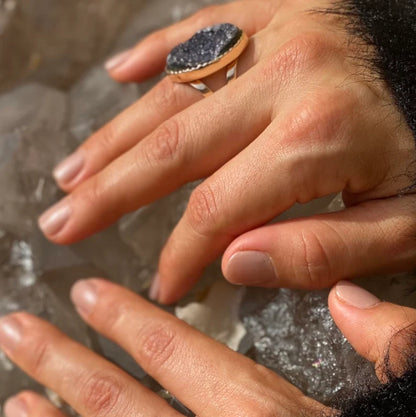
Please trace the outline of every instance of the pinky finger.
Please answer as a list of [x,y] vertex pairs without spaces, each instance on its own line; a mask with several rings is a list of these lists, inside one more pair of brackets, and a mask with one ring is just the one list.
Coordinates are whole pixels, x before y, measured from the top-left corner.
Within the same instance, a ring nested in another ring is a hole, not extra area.
[[5,417],[66,417],[63,413],[50,403],[49,401],[38,394],[30,391],[25,391],[11,398],[5,403],[4,410]]

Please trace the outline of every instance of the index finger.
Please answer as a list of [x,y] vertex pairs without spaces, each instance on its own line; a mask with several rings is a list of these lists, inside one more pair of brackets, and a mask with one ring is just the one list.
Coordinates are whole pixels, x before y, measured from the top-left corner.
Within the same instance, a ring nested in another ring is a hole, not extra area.
[[200,417],[225,416],[280,415],[285,412],[289,415],[297,415],[292,405],[309,407],[315,404],[312,400],[306,399],[299,390],[272,372],[204,335],[167,313],[152,305],[130,291],[103,280],[94,279],[77,283],[73,289],[71,296],[80,313],[89,324],[106,337],[112,339],[132,355],[141,366],[163,386],[177,397]]

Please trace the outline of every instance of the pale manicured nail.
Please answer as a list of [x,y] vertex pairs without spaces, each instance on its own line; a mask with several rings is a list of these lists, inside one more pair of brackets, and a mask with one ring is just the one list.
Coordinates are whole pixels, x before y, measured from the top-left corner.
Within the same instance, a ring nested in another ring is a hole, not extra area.
[[28,411],[26,403],[21,399],[18,397],[11,397],[5,404],[4,409],[5,417],[28,417]]
[[371,308],[375,306],[381,302],[381,300],[369,292],[362,288],[350,282],[346,281],[340,281],[336,286],[336,294],[339,299],[343,302],[354,307],[361,309],[367,309]]
[[225,275],[227,279],[236,284],[249,285],[247,286],[277,282],[277,274],[271,258],[267,253],[256,251],[241,251],[243,252],[238,252],[233,255],[228,262],[225,269]]
[[55,235],[61,231],[69,219],[71,214],[71,208],[70,203],[67,197],[60,202],[53,206],[40,216],[38,223],[41,230],[47,236],[51,236]]
[[94,309],[97,303],[98,297],[96,288],[94,284],[88,280],[80,280],[72,287],[70,296],[72,301],[80,313],[84,315],[89,315]]
[[53,176],[58,184],[67,184],[74,180],[83,168],[85,160],[82,152],[77,151],[57,165],[53,172]]
[[22,331],[21,326],[17,320],[11,317],[8,317],[0,319],[0,345],[4,350],[9,351],[13,351],[20,344],[22,337]]
[[149,297],[152,301],[157,301],[159,296],[159,285],[160,277],[158,273],[154,276],[154,277],[148,293]]
[[107,70],[109,71],[113,70],[117,67],[118,67],[124,63],[128,60],[132,52],[132,48],[127,50],[123,51],[106,61],[104,65]]

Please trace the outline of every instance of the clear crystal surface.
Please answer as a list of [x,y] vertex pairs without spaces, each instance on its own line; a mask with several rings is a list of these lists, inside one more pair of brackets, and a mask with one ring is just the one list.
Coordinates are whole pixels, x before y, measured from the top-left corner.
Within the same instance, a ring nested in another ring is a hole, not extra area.
[[85,74],[72,88],[69,95],[70,115],[70,128],[71,132],[76,139],[81,142],[99,128],[106,122],[114,117],[121,111],[137,100],[139,96],[139,90],[137,86],[133,84],[121,84],[109,81],[107,73],[102,65],[94,67]]
[[352,394],[359,384],[375,383],[375,379],[370,377],[373,373],[373,366],[357,354],[336,327],[329,313],[327,302],[328,291],[305,292],[286,290],[269,290],[249,289],[242,304],[241,317],[254,345],[250,354],[254,360],[274,370],[299,388],[308,395],[328,404],[335,399]]
[[[37,216],[63,195],[52,179],[51,172],[54,166],[97,129],[141,96],[156,80],[140,85],[120,85],[110,80],[101,65],[104,58],[128,47],[150,32],[180,19],[214,1],[208,0],[171,0],[168,6],[166,0],[102,0],[95,2],[89,0],[53,1],[0,0],[0,192],[0,316],[23,309],[52,322],[70,336],[111,360],[168,400],[184,414],[192,415],[139,368],[126,353],[85,326],[70,303],[68,290],[77,279],[92,276],[103,276],[144,294],[156,269],[161,248],[185,209],[189,196],[197,183],[188,185],[160,200],[124,217],[115,225],[91,238],[72,246],[56,246],[46,240],[37,228]],[[230,327],[243,322],[248,335],[242,351],[287,378],[309,395],[329,403],[335,398],[348,394],[353,386],[374,375],[371,366],[357,356],[336,328],[326,306],[326,292],[306,293],[286,290],[278,291],[248,289],[244,299],[232,296],[223,302],[236,304],[219,306],[225,311],[239,312],[239,320],[230,320]],[[400,276],[362,280],[363,284],[383,298],[415,307],[414,273]],[[22,389],[30,388],[54,397],[22,373],[0,352],[0,404]],[[324,211],[342,210],[341,197],[329,196],[306,205],[298,205],[277,219],[278,221]],[[200,282],[180,304],[180,309],[201,301],[215,282],[222,278],[218,262],[208,268]],[[212,329],[203,323],[199,328]]]

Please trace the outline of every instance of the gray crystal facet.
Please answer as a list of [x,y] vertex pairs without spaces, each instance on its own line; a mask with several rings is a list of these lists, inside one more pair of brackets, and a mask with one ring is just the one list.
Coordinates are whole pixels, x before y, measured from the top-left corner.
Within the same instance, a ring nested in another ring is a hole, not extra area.
[[[126,353],[85,326],[74,309],[68,296],[70,287],[81,277],[101,276],[144,294],[157,267],[163,245],[185,210],[192,191],[200,183],[188,184],[168,196],[121,219],[119,224],[76,245],[58,246],[46,240],[36,226],[37,216],[62,196],[51,174],[52,168],[93,132],[144,93],[157,79],[135,86],[121,86],[112,82],[103,68],[95,66],[98,60],[128,47],[151,32],[195,12],[198,8],[226,0],[102,0],[98,1],[0,0],[0,57],[8,57],[0,67],[0,316],[24,310],[51,321],[72,338],[89,346],[164,398],[181,414],[194,416],[149,376],[143,377],[140,369]],[[261,364],[275,371],[316,399],[329,404],[339,401],[374,376],[373,366],[357,356],[330,319],[325,292],[310,293],[286,290],[248,289],[243,303],[228,306],[238,310],[249,337],[239,348]],[[384,300],[416,308],[415,272],[399,276],[366,278],[360,284]],[[20,391],[29,389],[44,392],[42,388],[11,363],[0,349],[0,417],[5,400]],[[304,205],[299,204],[276,219],[282,221],[345,209],[341,197],[328,196]],[[184,306],[202,299],[215,280],[222,278],[219,262],[208,267],[203,277],[179,306]],[[221,57],[227,49],[227,42],[215,40]],[[79,416],[64,409],[64,415]],[[148,116],[142,114],[143,122],[148,122]]]
[[168,56],[166,70],[169,73],[185,72],[203,67],[212,63],[231,50],[240,40],[242,35],[242,31],[234,25],[227,23],[223,23],[200,30],[187,41],[175,47]]

